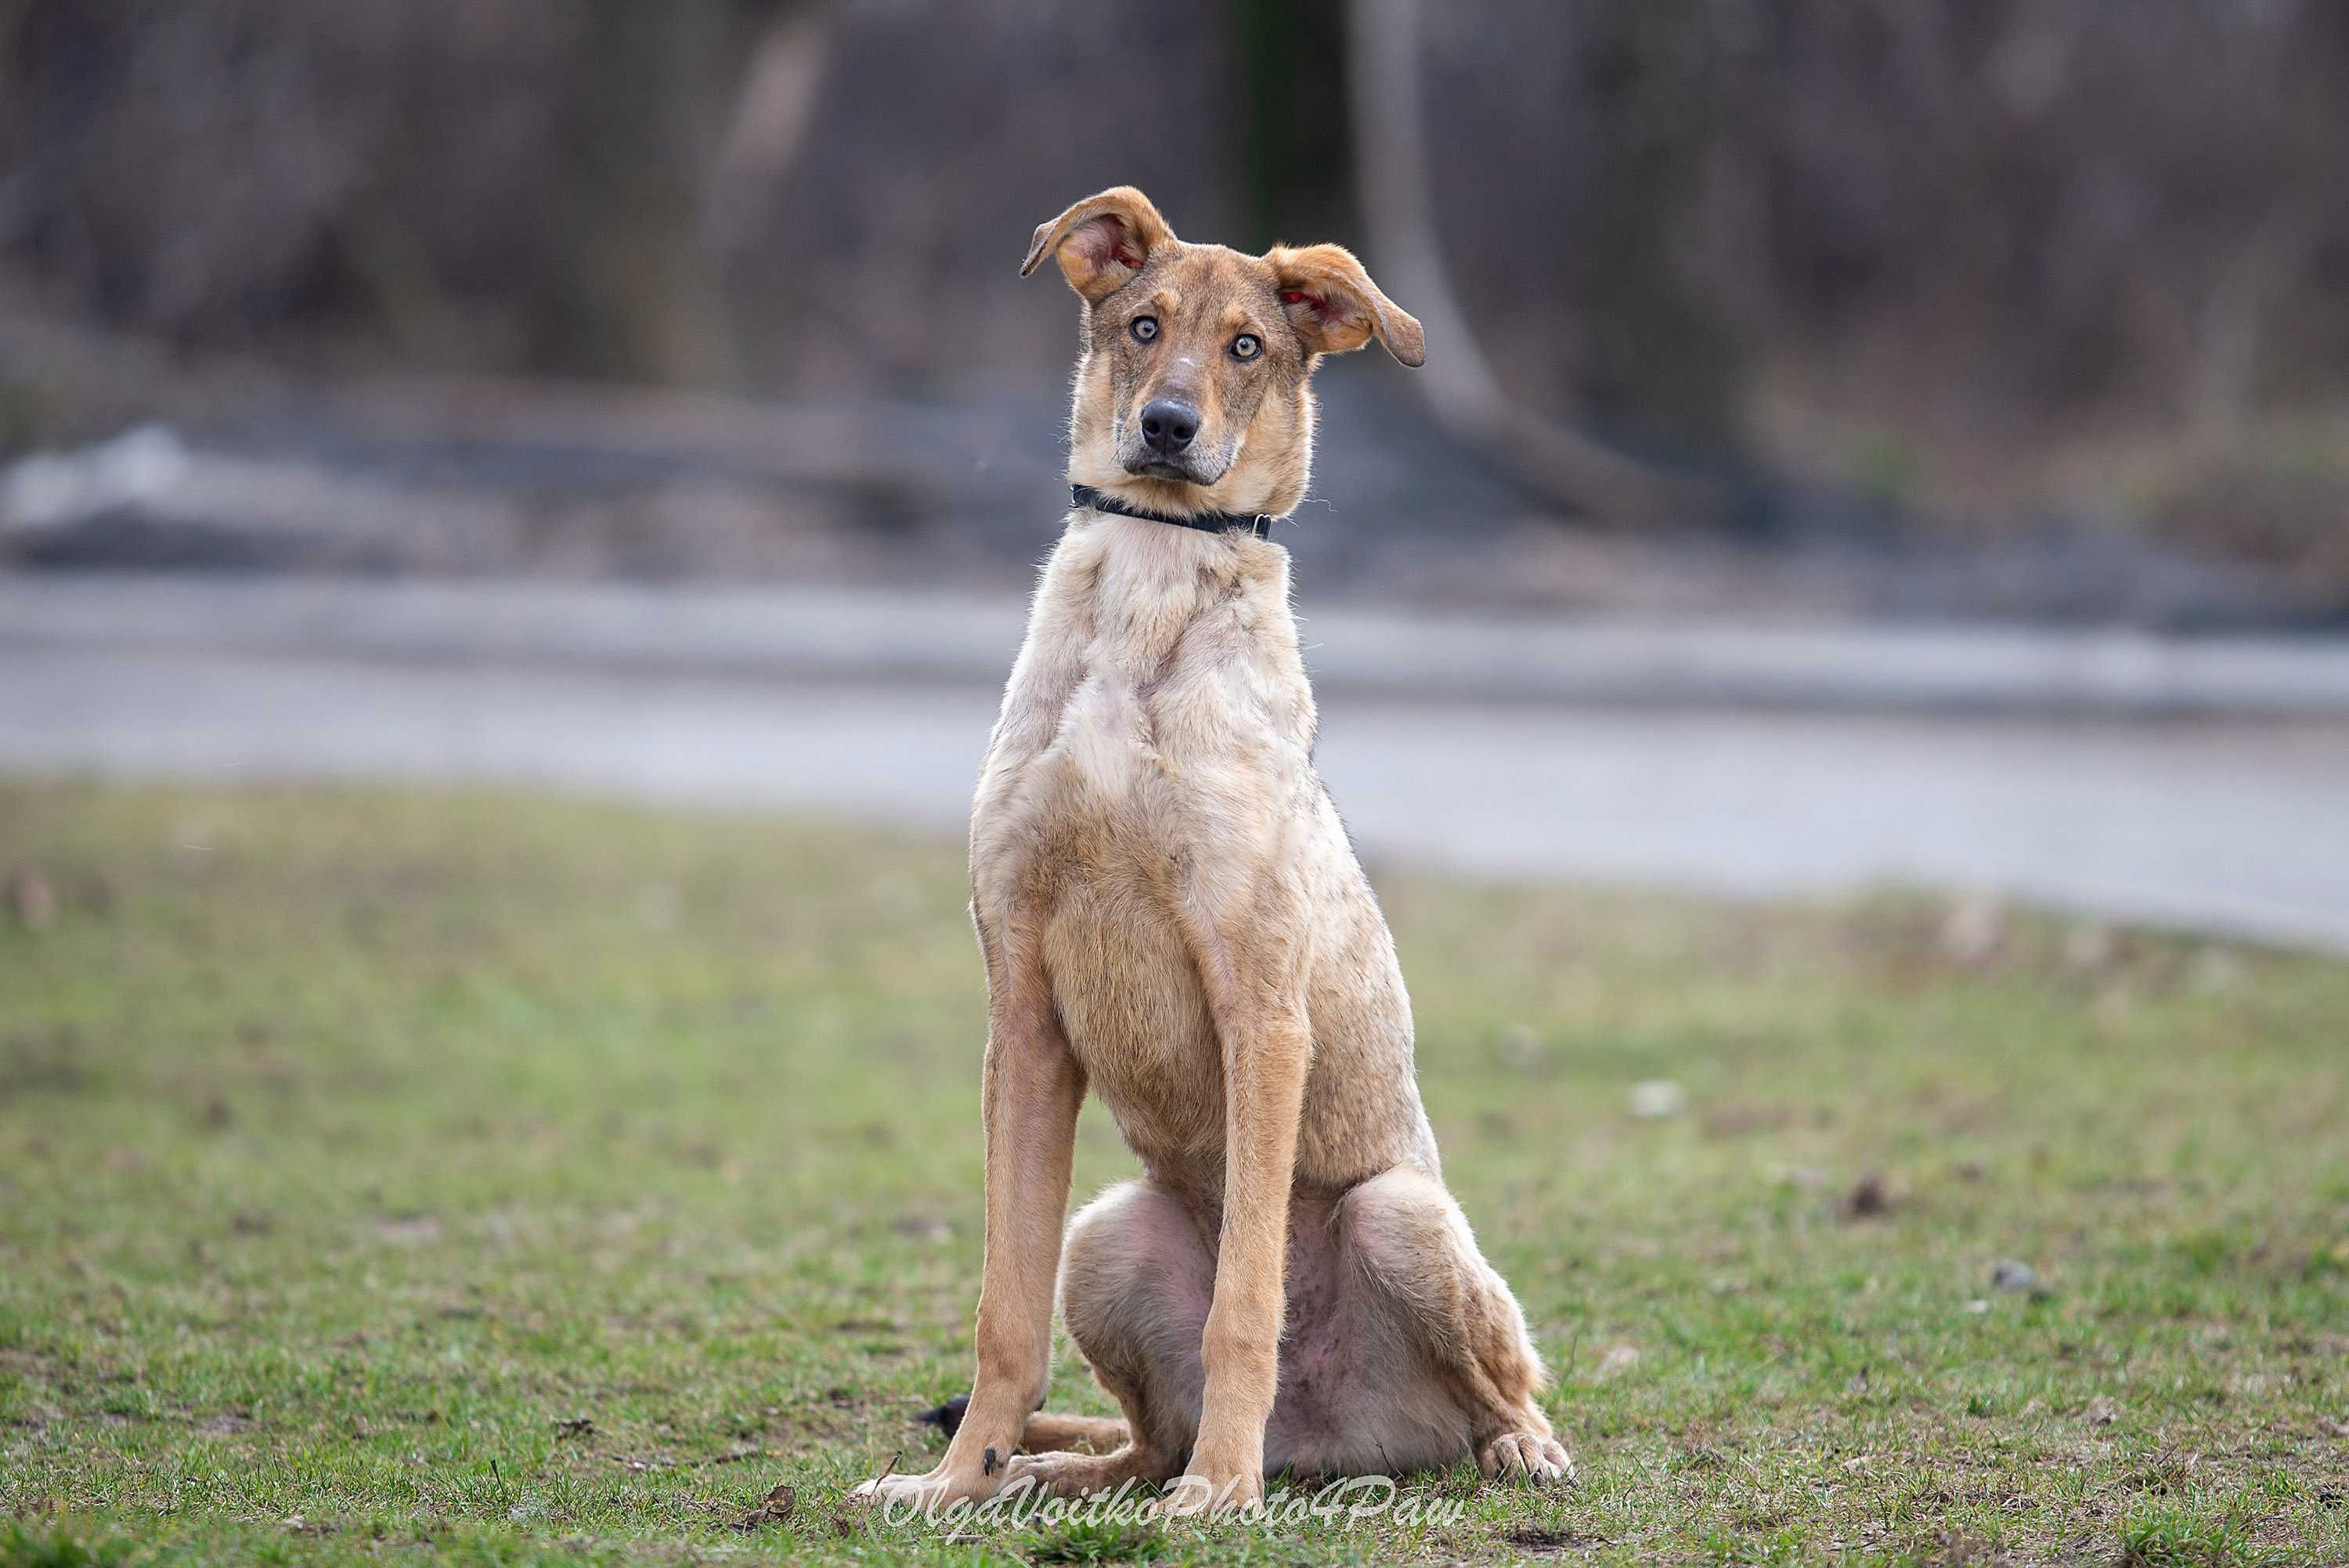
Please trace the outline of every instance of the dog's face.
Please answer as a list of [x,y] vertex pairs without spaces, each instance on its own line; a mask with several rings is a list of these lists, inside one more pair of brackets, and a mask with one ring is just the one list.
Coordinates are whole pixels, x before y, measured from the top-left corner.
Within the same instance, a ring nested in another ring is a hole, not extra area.
[[1278,247],[1262,256],[1179,242],[1141,191],[1119,187],[1079,203],[1036,231],[1022,274],[1051,254],[1084,304],[1083,352],[1076,373],[1070,477],[1158,511],[1288,513],[1302,500],[1309,477],[1313,417],[1309,378],[1320,355],[1356,349],[1375,337],[1406,366],[1424,362],[1421,325],[1381,294],[1352,255],[1339,246]]

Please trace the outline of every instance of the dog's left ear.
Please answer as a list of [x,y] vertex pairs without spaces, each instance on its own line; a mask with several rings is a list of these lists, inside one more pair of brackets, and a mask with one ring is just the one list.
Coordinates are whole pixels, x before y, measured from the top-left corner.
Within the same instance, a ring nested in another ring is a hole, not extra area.
[[1019,272],[1024,278],[1034,271],[1048,253],[1055,256],[1070,284],[1090,303],[1102,299],[1139,273],[1152,251],[1174,241],[1173,232],[1147,197],[1134,187],[1115,187],[1074,204],[1057,218],[1037,228]]
[[1265,256],[1277,274],[1277,286],[1283,309],[1310,353],[1340,353],[1358,349],[1375,335],[1400,363],[1415,368],[1425,362],[1424,338],[1420,322],[1384,296],[1355,256],[1340,245],[1327,243],[1300,248],[1277,247]]

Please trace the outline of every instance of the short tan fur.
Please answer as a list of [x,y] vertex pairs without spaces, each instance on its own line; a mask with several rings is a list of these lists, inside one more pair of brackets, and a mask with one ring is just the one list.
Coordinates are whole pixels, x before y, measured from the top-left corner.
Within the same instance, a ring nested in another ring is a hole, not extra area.
[[[1384,918],[1311,758],[1318,719],[1290,608],[1288,552],[1242,531],[1218,534],[1080,506],[1044,570],[978,784],[971,830],[972,910],[990,992],[982,1098],[986,1228],[974,1386],[960,1424],[935,1470],[867,1482],[866,1495],[982,1500],[1018,1478],[1062,1494],[1181,1477],[1172,1507],[1244,1504],[1262,1495],[1267,1470],[1319,1475],[1409,1471],[1475,1455],[1487,1474],[1552,1482],[1571,1468],[1536,1398],[1545,1376],[1513,1295],[1484,1257],[1447,1189],[1415,1083],[1411,1009]],[[1278,247],[1261,256],[1181,242],[1141,191],[1119,187],[1080,202],[1037,230],[1022,273],[1052,257],[1083,303],[1083,352],[1075,373],[1069,476],[1130,506],[1169,515],[1290,512],[1307,493],[1315,417],[1309,377],[1320,356],[1379,341],[1406,366],[1424,360],[1422,331],[1340,246]],[[1077,1110],[1088,1091],[1105,1101],[1145,1172],[1097,1196],[1064,1227]],[[1056,1288],[1069,1332],[1123,1420],[1042,1413]]]

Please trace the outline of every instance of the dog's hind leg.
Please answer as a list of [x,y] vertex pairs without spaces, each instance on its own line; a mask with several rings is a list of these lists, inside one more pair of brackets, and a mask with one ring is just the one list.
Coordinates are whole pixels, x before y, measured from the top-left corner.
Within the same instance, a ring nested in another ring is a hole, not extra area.
[[1100,1384],[1126,1412],[1123,1422],[1040,1415],[1029,1423],[1029,1448],[1040,1449],[1040,1423],[1053,1436],[1092,1438],[1078,1422],[1101,1432],[1115,1428],[1117,1445],[1106,1454],[1040,1453],[1016,1460],[1011,1480],[1028,1479],[1054,1494],[1066,1496],[1112,1489],[1127,1480],[1161,1481],[1179,1473],[1195,1436],[1205,1381],[1201,1341],[1214,1284],[1215,1258],[1192,1215],[1174,1196],[1145,1180],[1113,1186],[1082,1209],[1071,1222],[1063,1251],[1061,1308],[1070,1333]]
[[[1129,1432],[1124,1421],[1115,1418],[1057,1414],[1040,1410],[1030,1416],[1021,1440],[1021,1452],[1040,1452],[1070,1449],[1082,1443],[1097,1452],[1107,1452],[1124,1442]],[[950,1439],[958,1429],[968,1404],[968,1396],[957,1394],[936,1408],[918,1413],[916,1421],[937,1426]]]
[[[1343,1264],[1354,1273],[1359,1303],[1377,1322],[1373,1341],[1411,1344],[1465,1419],[1469,1444],[1485,1475],[1551,1482],[1571,1475],[1572,1464],[1536,1399],[1546,1376],[1515,1297],[1498,1274],[1482,1258],[1463,1212],[1439,1182],[1413,1169],[1397,1168],[1356,1186],[1340,1200],[1336,1218]],[[1384,1469],[1362,1453],[1358,1468]],[[1363,1437],[1341,1432],[1339,1440],[1360,1445]]]
[[1061,1414],[1046,1411],[1030,1417],[1022,1439],[1022,1452],[1038,1453],[1071,1450],[1081,1444],[1098,1453],[1108,1453],[1125,1444],[1131,1432],[1126,1421],[1118,1418]]

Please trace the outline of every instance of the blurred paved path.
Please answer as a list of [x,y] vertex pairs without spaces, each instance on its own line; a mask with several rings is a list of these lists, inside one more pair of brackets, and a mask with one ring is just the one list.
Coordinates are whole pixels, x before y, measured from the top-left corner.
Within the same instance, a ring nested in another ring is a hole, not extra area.
[[[1749,893],[1818,891],[1886,880],[1999,891],[2069,908],[2349,950],[2349,724],[2313,719],[2120,721],[1479,704],[1333,694],[1325,700],[1321,766],[1369,855],[1509,875],[1563,875]],[[654,799],[831,810],[958,831],[996,702],[989,686],[501,662],[405,661],[20,639],[0,649],[0,770],[213,779],[344,777],[542,785]]]
[[[2349,720],[2349,636],[2182,636],[1989,624],[1799,624],[1584,617],[1562,620],[1454,612],[1413,613],[1308,602],[1299,611],[1309,664],[1319,692],[1412,699],[1506,698],[1559,703],[1973,713],[2323,715]],[[717,585],[252,574],[0,573],[0,658],[16,645],[178,649],[381,660],[477,661],[830,679],[875,676],[998,686],[1023,633],[1026,605],[1018,593],[811,584]]]

